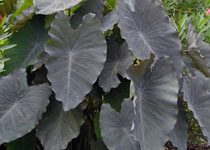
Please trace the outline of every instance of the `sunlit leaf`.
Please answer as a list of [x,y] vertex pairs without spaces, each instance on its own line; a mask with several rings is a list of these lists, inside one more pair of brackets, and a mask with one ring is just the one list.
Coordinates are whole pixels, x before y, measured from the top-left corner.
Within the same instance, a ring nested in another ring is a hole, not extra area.
[[6,16],[10,14],[11,14],[15,7],[15,5],[16,5],[18,0],[5,0],[5,2],[0,4],[0,13],[2,16]]

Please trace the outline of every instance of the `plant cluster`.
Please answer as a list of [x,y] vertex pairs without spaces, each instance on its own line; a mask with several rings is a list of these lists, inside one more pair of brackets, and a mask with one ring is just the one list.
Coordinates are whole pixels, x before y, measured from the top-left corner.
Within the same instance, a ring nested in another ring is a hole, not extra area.
[[[210,141],[210,46],[207,40],[203,41],[202,37],[209,27],[208,21],[209,17],[199,13],[195,18],[187,16],[203,8],[195,1],[191,2],[197,8],[186,14],[182,13],[171,14],[170,10],[165,7],[169,17],[165,11],[160,1],[156,0],[68,0],[27,0],[23,1],[13,0],[5,0],[0,4],[1,24],[0,46],[2,62],[0,82],[0,142],[7,150],[22,149],[33,150],[37,149],[52,150],[66,149],[71,150],[163,150],[165,143],[169,141],[180,150],[186,150],[188,139],[191,134],[192,124],[198,126],[198,131],[205,141]],[[172,1],[170,6],[182,9],[182,5],[190,1],[185,0],[180,1]],[[162,1],[164,5],[170,2]],[[191,22],[196,22],[197,26]]]

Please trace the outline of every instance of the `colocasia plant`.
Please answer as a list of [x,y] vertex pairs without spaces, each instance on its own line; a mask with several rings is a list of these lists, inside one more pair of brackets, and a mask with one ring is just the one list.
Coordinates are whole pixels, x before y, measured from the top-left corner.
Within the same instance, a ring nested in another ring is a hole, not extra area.
[[204,136],[210,141],[210,45],[203,42],[201,37],[196,32],[190,22],[188,26],[188,50],[181,50],[182,45],[171,20],[167,15],[159,2],[154,0],[117,0],[116,8],[110,9],[105,6],[107,2],[99,0],[34,0],[33,5],[16,17],[9,15],[13,12],[8,10],[9,0],[0,7],[0,12],[6,19],[7,24],[12,21],[12,26],[3,32],[13,34],[8,38],[10,48],[2,51],[4,62],[4,70],[1,74],[0,83],[0,143],[8,147],[21,141],[27,146],[28,135],[36,138],[34,145],[38,145],[45,150],[59,150],[67,148],[71,150],[163,150],[165,143],[169,140],[180,150],[187,150],[188,131],[183,103],[188,103],[188,109],[192,111],[202,130]]

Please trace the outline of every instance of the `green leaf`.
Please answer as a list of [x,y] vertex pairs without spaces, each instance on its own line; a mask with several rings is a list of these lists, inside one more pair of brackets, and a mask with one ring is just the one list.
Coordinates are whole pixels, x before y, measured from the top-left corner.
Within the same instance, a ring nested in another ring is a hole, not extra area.
[[128,80],[124,79],[120,85],[116,88],[111,90],[107,95],[105,95],[104,99],[105,103],[109,103],[113,109],[114,109],[118,112],[120,112],[121,108],[121,104],[124,98],[128,98],[129,97],[129,93],[130,83]]
[[37,16],[34,18],[25,25],[20,31],[13,34],[9,40],[11,45],[12,44],[16,44],[17,46],[12,48],[5,51],[4,52],[4,58],[8,58],[11,60],[6,61],[5,64],[5,70],[4,75],[9,73],[15,69],[18,68],[23,68],[33,64],[37,58],[38,55],[43,51],[44,47],[44,43],[48,40],[49,36],[46,29],[44,27],[44,20],[42,16]]
[[16,46],[15,44],[13,45],[6,45],[2,44],[4,45],[0,45],[0,50],[6,50],[12,48]]
[[63,107],[65,111],[75,108],[77,105],[83,101],[85,96],[91,91],[93,85],[96,81],[104,66],[106,55],[107,46],[102,32],[100,23],[94,14],[88,14],[83,17],[82,23],[76,30],[71,27],[69,23],[69,19],[62,11],[55,16],[55,19],[51,25],[49,33],[52,39],[45,45],[45,51],[49,54],[49,58],[46,66],[48,70],[48,74],[47,76],[52,85],[51,88],[55,92],[56,96],[56,100],[63,102]]
[[0,4],[0,14],[3,16],[7,16],[12,13],[12,12],[16,5],[18,1],[19,0],[5,0],[5,2]]
[[91,150],[107,150],[107,149],[103,141],[101,140],[103,139],[97,139],[96,141],[92,140],[91,143]]
[[100,115],[99,112],[97,112],[94,117],[94,123],[95,133],[97,138],[99,139],[103,138],[101,136],[101,132],[99,124]]
[[23,27],[28,20],[32,19],[33,15],[34,17],[34,13],[35,9],[34,6],[32,6],[27,9],[23,11],[22,12],[21,14],[15,17],[13,22],[14,26],[12,26],[9,30],[9,31],[14,32],[18,31],[19,29]]
[[33,0],[24,0],[24,2],[21,6],[21,7],[16,10],[13,15],[14,16],[16,16],[21,15],[21,14],[23,11],[28,9],[29,7],[33,5]]
[[111,9],[115,9],[117,1],[118,0],[106,0],[106,3],[107,7]]
[[33,131],[18,139],[14,141],[9,143],[5,143],[4,145],[5,145],[7,150],[36,150],[36,142],[37,142],[35,134],[35,130],[33,130]]

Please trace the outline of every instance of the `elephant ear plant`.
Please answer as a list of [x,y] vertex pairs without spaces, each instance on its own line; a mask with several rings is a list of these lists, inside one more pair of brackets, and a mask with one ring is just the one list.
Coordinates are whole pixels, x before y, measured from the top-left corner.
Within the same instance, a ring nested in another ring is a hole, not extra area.
[[[41,147],[45,150],[59,150],[67,148],[71,150],[161,150],[169,139],[179,150],[187,150],[188,129],[185,117],[185,113],[182,103],[187,103],[190,111],[192,111],[202,130],[204,136],[210,140],[210,55],[210,45],[202,41],[190,22],[188,28],[188,49],[181,51],[182,44],[170,19],[165,12],[163,7],[156,0],[117,0],[116,8],[106,9],[102,0],[34,0],[32,6],[21,16],[34,16],[29,18],[21,17],[25,26],[18,28],[16,23],[12,25],[19,31],[9,30],[11,34],[8,45],[14,45],[8,49],[2,50],[4,61],[4,70],[1,74],[0,81],[0,144],[7,146],[22,141],[22,144],[26,144],[27,140],[20,140],[30,135],[36,139],[34,145]],[[187,58],[193,65],[185,63]]]

